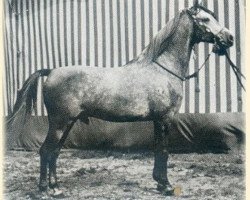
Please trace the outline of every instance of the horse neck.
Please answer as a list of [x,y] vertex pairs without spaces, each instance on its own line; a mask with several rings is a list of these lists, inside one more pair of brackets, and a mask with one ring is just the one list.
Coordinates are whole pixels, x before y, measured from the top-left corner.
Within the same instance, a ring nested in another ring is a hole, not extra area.
[[[187,70],[191,53],[193,44],[194,44],[192,39],[193,35],[193,21],[189,18],[187,14],[180,14],[168,23],[165,28],[162,29],[151,42],[149,45],[142,53],[139,57],[140,61],[148,62],[157,61],[163,65],[171,68],[171,66],[176,68],[178,67],[181,74],[185,74],[186,70]],[[170,31],[169,26],[172,26],[171,30]]]

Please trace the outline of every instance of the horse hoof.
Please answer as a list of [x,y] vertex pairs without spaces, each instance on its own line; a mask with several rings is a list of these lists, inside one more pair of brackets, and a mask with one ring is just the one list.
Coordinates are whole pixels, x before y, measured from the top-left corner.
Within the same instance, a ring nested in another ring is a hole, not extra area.
[[175,194],[174,192],[174,188],[170,185],[164,185],[158,184],[157,186],[157,190],[163,194],[167,196],[171,196]]
[[57,188],[54,188],[53,190],[53,194],[50,195],[53,196],[55,198],[64,198],[65,196],[63,193],[63,191]]

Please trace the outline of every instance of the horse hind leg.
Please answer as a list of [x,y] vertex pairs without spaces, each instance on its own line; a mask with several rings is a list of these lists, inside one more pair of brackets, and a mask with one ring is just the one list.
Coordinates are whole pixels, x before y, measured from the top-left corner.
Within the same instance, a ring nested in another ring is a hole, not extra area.
[[[78,118],[74,119],[69,122],[64,122],[65,125],[59,128],[58,129],[58,124],[52,123],[49,124],[49,131],[44,143],[40,149],[40,178],[39,187],[40,191],[44,191],[47,190],[47,169],[49,166],[49,186],[50,188],[54,188],[58,187],[57,177],[56,172],[56,163],[61,149],[70,131],[77,119]],[[59,123],[62,124],[62,122]]]
[[53,139],[55,136],[54,130],[50,127],[46,138],[40,149],[39,154],[40,152],[40,178],[39,187],[40,191],[46,191],[47,189],[47,170],[49,162],[49,161],[51,158],[51,153],[50,153],[54,147],[51,145],[55,142],[51,142],[55,139]]
[[47,181],[47,175],[48,165],[50,169],[53,164],[54,166],[54,172],[49,171],[50,175],[49,178],[51,184],[51,174],[54,173],[55,173],[54,178],[55,176],[55,182],[57,182],[56,173],[56,160],[59,154],[59,150],[57,146],[59,139],[62,135],[62,130],[56,128],[50,125],[49,129],[48,134],[43,144],[40,149],[39,154],[40,152],[40,178],[39,187],[40,191],[46,191],[47,189],[48,184]]

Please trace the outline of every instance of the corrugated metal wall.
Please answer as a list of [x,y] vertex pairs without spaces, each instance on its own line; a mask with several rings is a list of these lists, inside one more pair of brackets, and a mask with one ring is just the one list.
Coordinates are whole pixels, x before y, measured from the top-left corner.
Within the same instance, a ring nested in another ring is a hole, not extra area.
[[[16,92],[22,85],[29,75],[39,69],[46,68],[56,68],[61,66],[86,65],[105,67],[119,67],[138,55],[170,18],[174,17],[179,10],[193,5],[193,0],[77,0],[5,0],[5,53],[6,61],[4,77],[4,101],[5,115],[11,112],[16,96]],[[199,86],[200,92],[194,92],[197,82],[193,79],[184,83],[185,94],[181,112],[231,112],[244,110],[243,93],[224,57],[218,57],[213,54],[205,69],[200,72]],[[244,71],[243,55],[244,51],[245,13],[244,0],[205,0],[203,4],[218,15],[219,22],[231,30],[235,36],[236,44],[230,50],[231,59]],[[196,61],[191,57],[189,73],[190,74],[202,64],[213,46],[206,44],[200,44],[196,49]],[[41,92],[39,92],[38,108],[35,114],[41,115],[46,114],[42,101]]]

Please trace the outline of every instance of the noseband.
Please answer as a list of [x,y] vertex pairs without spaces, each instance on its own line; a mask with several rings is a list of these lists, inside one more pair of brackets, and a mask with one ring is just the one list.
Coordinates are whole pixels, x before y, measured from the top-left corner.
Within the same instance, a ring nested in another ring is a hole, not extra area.
[[[170,70],[155,60],[152,61],[155,63],[166,71],[168,72],[182,81],[185,81],[195,77],[197,78],[198,76],[199,71],[204,67],[210,56],[212,52],[210,53],[209,53],[205,60],[205,62],[198,68],[199,69],[192,74],[184,77],[183,77]],[[199,22],[202,22],[193,16],[196,16],[200,11],[200,9],[197,9],[191,8],[187,10],[183,10],[182,12],[186,12],[192,21],[199,27],[203,26],[204,25]],[[177,23],[177,24],[172,30],[170,35],[173,35],[177,29],[178,25],[179,27],[180,16]],[[214,35],[214,37],[215,39],[216,35],[220,34],[223,29],[223,28],[217,33],[219,34]],[[214,38],[215,43],[216,45],[216,38],[215,40]],[[211,32],[210,28],[208,32]]]
[[[223,45],[225,45],[222,38],[222,32],[225,28],[223,26],[220,31],[216,34],[212,33],[211,29],[207,27],[205,27],[203,21],[195,17],[200,11],[201,9],[207,12],[213,16],[216,20],[216,16],[210,11],[203,7],[200,6],[195,8],[193,7],[189,9],[185,10],[189,17],[197,27],[201,30],[206,30],[206,32],[213,34],[214,39],[214,43],[213,49],[207,56],[204,62],[193,74],[183,77],[179,75],[168,69],[155,60],[152,61],[155,63],[166,71],[168,72],[182,81],[185,81],[195,77],[196,78],[198,83],[199,72],[205,65],[208,60],[209,59],[212,52],[216,53],[218,46],[219,48],[221,43]],[[245,78],[245,77],[241,72],[239,68],[232,62],[225,48],[223,50],[218,52],[219,55],[225,55],[236,76],[237,80],[242,88],[245,90],[244,86],[241,81],[241,77]],[[180,18],[179,17],[177,24],[172,31],[170,35],[173,35],[179,25]],[[199,88],[198,87],[197,92],[199,92]]]
[[218,32],[214,34],[211,30],[210,28],[205,26],[201,19],[196,18],[196,16],[201,10],[202,9],[209,13],[210,14],[216,19],[217,18],[211,11],[207,10],[204,8],[199,7],[197,8],[191,8],[186,11],[189,17],[194,23],[194,25],[198,27],[199,29],[203,31],[205,30],[205,32],[210,33],[213,35],[214,40],[214,44],[217,45],[218,45],[218,40],[221,44],[225,45],[224,44],[222,36],[222,33],[224,29],[224,27],[221,28]]

